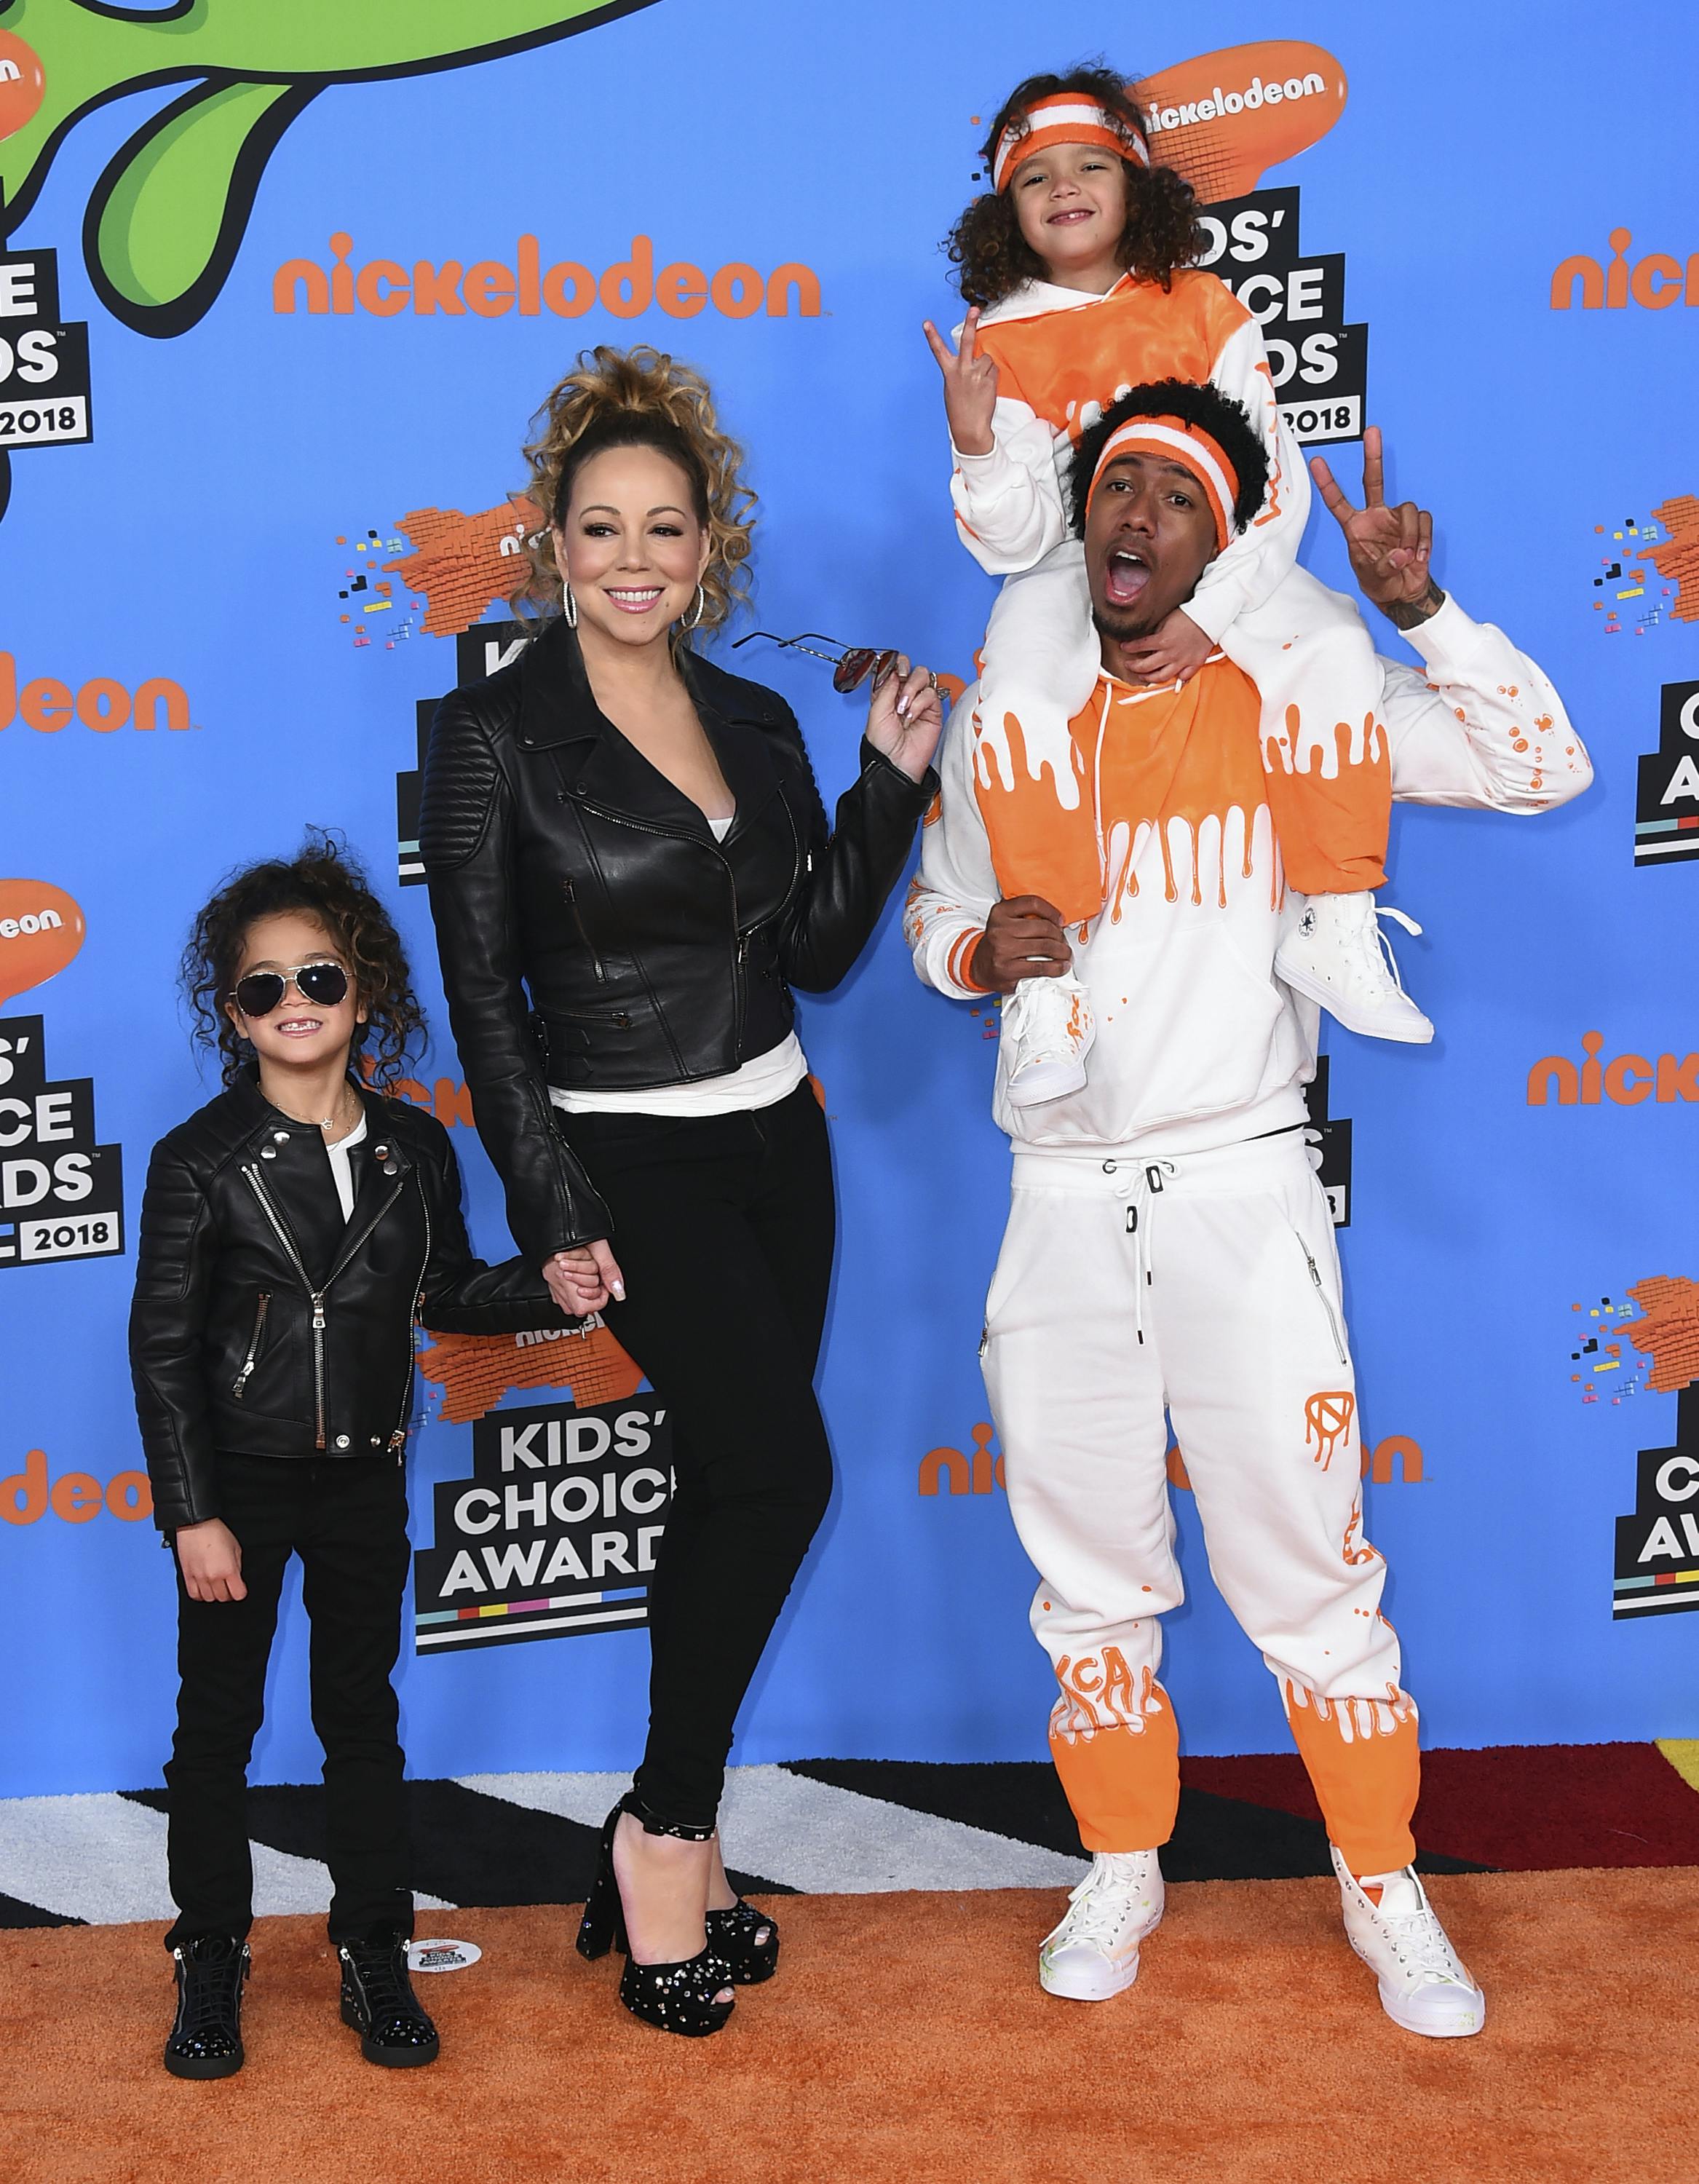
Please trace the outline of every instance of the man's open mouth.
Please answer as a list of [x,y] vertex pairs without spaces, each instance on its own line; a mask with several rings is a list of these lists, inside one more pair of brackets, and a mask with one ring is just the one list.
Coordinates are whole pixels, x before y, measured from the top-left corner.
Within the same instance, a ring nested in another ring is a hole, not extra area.
[[1106,575],[1106,594],[1108,603],[1117,606],[1129,604],[1139,596],[1150,581],[1151,571],[1145,559],[1134,549],[1119,549],[1110,555]]

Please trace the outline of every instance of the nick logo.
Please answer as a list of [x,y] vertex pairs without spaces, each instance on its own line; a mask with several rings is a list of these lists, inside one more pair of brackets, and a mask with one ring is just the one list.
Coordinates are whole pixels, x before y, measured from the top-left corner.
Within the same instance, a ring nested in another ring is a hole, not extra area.
[[148,677],[132,694],[125,685],[109,677],[96,677],[74,690],[67,682],[48,677],[36,677],[19,688],[17,662],[10,652],[0,649],[0,732],[20,719],[27,727],[44,733],[58,733],[75,719],[85,727],[103,734],[131,727],[137,730],[189,730],[192,726],[188,698],[180,684],[164,677]]
[[1349,1446],[1356,1407],[1355,1395],[1350,1390],[1323,1390],[1308,1396],[1305,1404],[1306,1446],[1315,1440],[1314,1462],[1324,1470],[1329,1469],[1336,1449]]
[[0,879],[0,1005],[55,975],[72,960],[81,946],[86,927],[80,907],[68,894],[50,883],[34,880]]
[[994,1429],[989,1423],[980,1422],[972,1428],[973,1450],[971,1457],[954,1447],[942,1446],[929,1451],[921,1462],[917,1490],[921,1496],[937,1496],[943,1490],[952,1496],[961,1494],[987,1495],[1005,1487],[1003,1457],[991,1453]]
[[1634,856],[1636,866],[1676,862],[1699,856],[1699,681],[1663,685],[1661,695],[1659,749],[1639,759]]
[[1617,1105],[1638,1105],[1651,1098],[1660,1103],[1699,1100],[1699,1053],[1659,1055],[1655,1061],[1639,1054],[1625,1054],[1602,1061],[1602,1034],[1590,1029],[1580,1040],[1585,1058],[1579,1066],[1563,1056],[1548,1056],[1533,1064],[1527,1080],[1527,1104],[1546,1105],[1555,1096],[1555,1104],[1599,1105],[1602,1098]]
[[39,1448],[28,1451],[22,1471],[0,1480],[0,1518],[14,1526],[32,1525],[49,1513],[64,1522],[80,1524],[93,1520],[103,1511],[125,1522],[136,1522],[151,1516],[153,1505],[148,1473],[135,1468],[120,1471],[104,1485],[87,1473],[65,1472],[49,1482],[47,1453]]
[[1551,276],[1550,301],[1552,309],[1570,309],[1577,302],[1583,309],[1624,309],[1631,303],[1652,309],[1663,309],[1680,300],[1689,304],[1699,304],[1699,253],[1689,256],[1685,263],[1664,253],[1652,252],[1629,265],[1626,254],[1633,238],[1629,229],[1618,227],[1612,229],[1607,238],[1612,256],[1605,265],[1586,254],[1574,254],[1560,262]]

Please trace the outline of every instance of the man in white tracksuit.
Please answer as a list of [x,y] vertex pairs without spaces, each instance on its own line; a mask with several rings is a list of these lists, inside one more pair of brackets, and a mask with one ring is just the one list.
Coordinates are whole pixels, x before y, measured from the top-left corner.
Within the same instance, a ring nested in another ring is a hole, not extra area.
[[[1362,1535],[1360,1428],[1331,1219],[1306,1150],[1303,1085],[1313,1075],[1317,1013],[1274,978],[1284,892],[1267,794],[1256,688],[1219,653],[1185,686],[1139,686],[1120,652],[1189,597],[1205,566],[1262,503],[1264,455],[1244,411],[1214,388],[1170,382],[1124,395],[1079,442],[1072,489],[1104,662],[1096,690],[1072,725],[1073,766],[1095,807],[1104,911],[1068,930],[1039,897],[999,900],[983,810],[988,795],[1022,795],[1025,777],[973,778],[972,691],[955,706],[905,925],[920,976],[946,995],[978,996],[1077,963],[1096,1001],[1097,1042],[1087,1087],[1039,1106],[1012,1106],[1000,1070],[995,1117],[1015,1141],[1011,1213],[988,1301],[983,1361],[1017,1532],[1040,1574],[1031,1620],[1059,1678],[1050,1747],[1094,1866],[1040,1953],[1040,1980],[1052,1993],[1100,2000],[1128,1986],[1163,1904],[1157,1852],[1172,1831],[1178,1798],[1178,1729],[1158,1674],[1161,1615],[1182,1599],[1165,1465],[1169,1418],[1191,1482],[1217,1584],[1273,1674],[1328,1825],[1350,1940],[1378,1975],[1383,2006],[1407,2031],[1445,2037],[1479,2031],[1485,2008],[1410,1869],[1419,1765],[1416,1708],[1402,1685],[1398,1640],[1379,1610],[1386,1565]],[[1315,465],[1363,590],[1410,637],[1423,671],[1382,658],[1380,705],[1396,797],[1531,815],[1568,800],[1591,779],[1588,758],[1542,671],[1493,627],[1473,622],[1431,580],[1428,515],[1382,502],[1379,435],[1368,434],[1362,511]]]

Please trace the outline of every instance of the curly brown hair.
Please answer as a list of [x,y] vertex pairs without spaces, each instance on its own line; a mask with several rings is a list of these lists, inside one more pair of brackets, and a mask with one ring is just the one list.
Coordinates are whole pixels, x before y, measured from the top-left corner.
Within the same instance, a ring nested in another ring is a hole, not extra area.
[[[1153,162],[1148,168],[1131,157],[1122,159],[1128,212],[1117,252],[1120,263],[1139,279],[1170,287],[1175,272],[1200,257],[1207,245],[1193,188],[1170,168]],[[964,301],[986,309],[1030,281],[1045,277],[1045,264],[1022,237],[1011,194],[992,190],[972,200],[943,245],[956,270],[955,281]],[[1146,120],[1124,77],[1102,63],[1091,63],[1057,74],[1034,75],[1018,85],[998,113],[980,154],[988,176],[1003,132],[1022,119],[1038,100],[1061,93],[1077,93],[1101,105],[1126,133],[1149,145]]]
[[581,353],[575,367],[559,382],[532,421],[535,437],[524,450],[532,473],[525,497],[543,516],[543,526],[526,538],[530,577],[510,601],[517,616],[535,619],[560,613],[564,587],[554,558],[551,530],[563,524],[575,476],[590,458],[614,447],[651,447],[676,463],[688,481],[698,519],[710,535],[710,557],[701,581],[705,601],[699,627],[705,633],[721,626],[747,594],[746,563],[750,551],[755,493],[741,481],[744,449],[720,429],[710,385],[695,369],[644,343],[625,352],[603,345]]
[[362,1072],[382,1089],[400,1075],[412,1043],[424,1033],[424,1016],[413,990],[404,949],[390,916],[343,844],[326,830],[312,828],[293,860],[270,860],[232,872],[197,915],[181,959],[181,981],[192,1017],[194,1042],[220,1056],[223,1083],[237,1082],[248,1054],[224,1006],[237,974],[248,932],[259,919],[284,913],[299,913],[315,920],[348,967],[368,1020],[355,1030],[354,1050],[374,1042],[370,1064],[361,1056]]

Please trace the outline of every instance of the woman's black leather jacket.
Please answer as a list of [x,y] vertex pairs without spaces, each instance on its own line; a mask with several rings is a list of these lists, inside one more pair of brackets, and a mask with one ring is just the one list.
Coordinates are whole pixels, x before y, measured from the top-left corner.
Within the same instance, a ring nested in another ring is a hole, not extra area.
[[792,984],[813,991],[833,988],[853,966],[908,860],[916,823],[938,790],[934,774],[917,783],[864,742],[862,771],[828,823],[794,716],[778,694],[685,653],[685,679],[737,807],[727,839],[716,844],[705,817],[598,710],[572,630],[557,620],[507,668],[445,699],[436,716],[423,781],[421,838],[452,1023],[480,1134],[506,1187],[509,1226],[524,1256],[538,1264],[555,1251],[611,1233],[610,1217],[558,1123],[547,1087],[632,1089],[719,1076],[773,1049],[793,1028]]
[[443,1126],[416,1108],[364,1090],[368,1137],[349,1154],[357,1190],[352,1217],[345,1223],[319,1129],[287,1118],[265,1100],[250,1072],[172,1131],[154,1147],[143,1199],[129,1348],[142,1436],[159,1528],[168,1533],[218,1515],[216,1451],[282,1457],[368,1457],[402,1450],[411,1401],[415,1316],[440,1332],[499,1334],[570,1324],[547,1296],[538,1271],[516,1258],[491,1268],[472,1256],[460,1212],[459,1170]]

